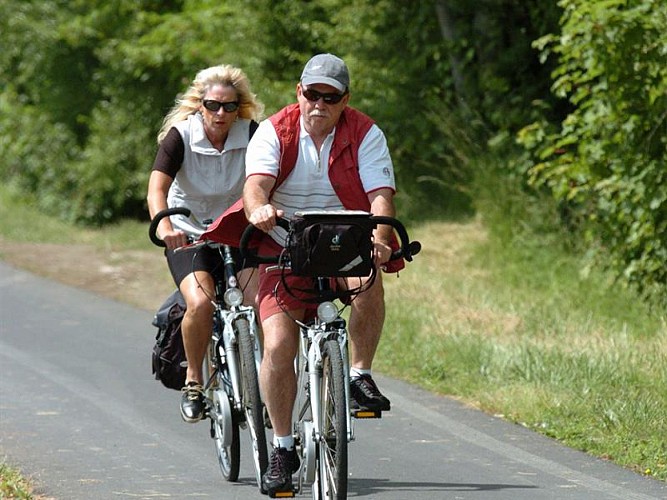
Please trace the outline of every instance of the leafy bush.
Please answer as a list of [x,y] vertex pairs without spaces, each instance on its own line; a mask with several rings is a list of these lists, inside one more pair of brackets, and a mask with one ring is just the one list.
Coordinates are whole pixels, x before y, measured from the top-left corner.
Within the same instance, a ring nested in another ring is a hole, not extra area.
[[134,103],[131,109],[118,103],[109,103],[96,109],[91,118],[91,136],[81,157],[72,167],[77,175],[77,184],[79,188],[70,199],[76,220],[95,225],[99,225],[115,220],[120,216],[131,217],[140,217],[144,211],[144,202],[148,179],[156,148],[155,138],[150,127],[142,126],[136,118],[141,115],[145,104]]
[[16,93],[7,88],[0,96],[0,115],[12,117],[12,120],[0,120],[0,177],[8,181],[25,193],[31,195],[38,206],[48,212],[66,218],[69,211],[69,199],[76,188],[76,173],[71,169],[72,162],[77,160],[80,154],[74,134],[64,124],[50,122],[38,107],[18,103]]
[[546,187],[559,201],[595,253],[597,262],[611,266],[618,274],[645,294],[667,298],[667,157],[667,45],[664,40],[667,29],[667,4],[659,0],[611,0],[592,2],[585,0],[560,0],[559,5],[564,9],[561,34],[542,37],[535,44],[546,58],[553,55],[559,58],[554,74],[553,92],[568,99],[574,108],[557,129],[542,123],[535,123],[522,130],[518,138],[534,155],[527,171],[533,185]]

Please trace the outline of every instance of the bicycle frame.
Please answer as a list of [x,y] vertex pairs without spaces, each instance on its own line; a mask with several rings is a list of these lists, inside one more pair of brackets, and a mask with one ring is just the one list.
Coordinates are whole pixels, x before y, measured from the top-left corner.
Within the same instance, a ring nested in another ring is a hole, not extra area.
[[[304,483],[310,483],[314,500],[332,499],[339,500],[347,497],[348,443],[354,440],[353,418],[381,418],[383,411],[362,407],[351,412],[348,346],[348,333],[345,319],[340,316],[340,311],[331,300],[338,299],[344,300],[367,290],[361,286],[355,289],[332,290],[330,280],[348,276],[342,273],[345,267],[328,268],[324,263],[317,273],[300,267],[299,276],[314,278],[315,299],[305,301],[318,304],[316,318],[308,324],[295,320],[299,327],[299,344],[295,364],[297,385],[292,417],[294,439],[302,463],[297,473],[297,482],[287,491],[269,492],[276,497],[291,497],[302,491]],[[391,225],[398,235],[401,247],[392,252],[389,260],[404,258],[408,262],[422,249],[419,242],[410,240],[404,226],[397,219],[352,211],[325,211],[300,214],[315,217],[318,222],[325,221],[335,223],[346,216],[369,217],[372,223]],[[250,224],[243,233],[240,242],[240,251],[260,263],[273,264],[282,271],[291,270],[291,251],[303,258],[298,249],[287,245],[280,255],[260,255],[249,250],[249,244],[255,230]],[[277,224],[289,233],[296,230],[288,219],[277,218]],[[281,283],[288,293],[292,293],[289,289],[283,274]],[[371,283],[375,276],[372,271],[367,281]]]
[[[299,323],[299,351],[295,360],[295,367],[297,375],[297,393],[295,401],[293,422],[295,437],[301,449],[303,464],[298,473],[295,489],[295,493],[301,492],[305,482],[311,484],[314,491],[313,498],[319,498],[318,469],[318,446],[327,438],[323,432],[324,410],[322,403],[325,397],[321,392],[323,373],[323,356],[322,347],[327,341],[335,341],[340,351],[343,366],[342,373],[344,380],[346,442],[354,441],[354,429],[349,403],[349,379],[348,334],[345,320],[332,302],[323,302],[331,310],[336,309],[336,316],[333,320],[325,321],[317,316],[307,324]],[[323,286],[323,280],[319,280],[319,286]]]
[[240,377],[241,371],[238,365],[238,340],[234,323],[239,320],[247,321],[252,342],[254,355],[256,372],[259,373],[261,362],[261,350],[259,341],[258,326],[255,310],[252,306],[236,305],[226,305],[225,295],[230,290],[239,290],[232,256],[228,246],[222,246],[225,269],[225,283],[216,282],[216,293],[214,327],[212,341],[215,345],[219,366],[223,366],[223,360],[228,364],[231,377],[232,398],[234,410],[243,411],[243,395],[242,382]]
[[[257,484],[259,485],[268,460],[261,399],[259,393],[257,376],[261,362],[261,350],[257,317],[253,307],[243,305],[243,295],[236,277],[235,263],[229,246],[220,245],[224,266],[224,280],[216,281],[216,298],[214,302],[214,326],[209,351],[214,354],[215,360],[205,359],[204,372],[211,375],[206,382],[205,389],[211,422],[211,436],[215,439],[219,462],[224,477],[229,481],[237,481],[239,472],[239,442],[238,427],[250,429]],[[249,372],[252,380],[248,380]],[[247,368],[242,366],[245,361]]]
[[[188,246],[192,248],[208,247],[220,252],[223,262],[224,275],[215,279],[214,297],[208,297],[214,307],[211,339],[203,362],[204,388],[206,403],[206,415],[211,421],[211,436],[215,442],[218,459],[222,474],[227,481],[238,481],[240,466],[240,448],[239,427],[250,430],[256,478],[259,487],[268,463],[263,407],[258,382],[258,374],[261,361],[261,350],[257,317],[253,307],[243,305],[243,292],[239,285],[236,274],[236,264],[230,246],[208,241],[199,241]],[[157,226],[162,218],[178,214],[188,217],[191,211],[184,207],[176,207],[156,213],[149,229],[149,237],[154,244],[164,248],[165,244],[157,235]]]

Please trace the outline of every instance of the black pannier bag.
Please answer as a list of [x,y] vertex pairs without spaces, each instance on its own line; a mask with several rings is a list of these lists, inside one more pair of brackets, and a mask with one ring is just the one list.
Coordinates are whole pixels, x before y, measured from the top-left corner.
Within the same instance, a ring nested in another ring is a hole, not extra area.
[[368,277],[374,269],[373,260],[373,241],[372,236],[375,223],[371,221],[369,212],[341,210],[322,212],[323,211],[296,212],[292,221],[287,243],[290,252],[292,273],[297,276],[346,277]]
[[155,315],[152,323],[158,330],[152,356],[152,371],[156,379],[161,381],[164,386],[168,388],[179,390],[185,385],[187,362],[182,338],[181,325],[186,308],[185,301],[179,290],[175,290],[160,307]]

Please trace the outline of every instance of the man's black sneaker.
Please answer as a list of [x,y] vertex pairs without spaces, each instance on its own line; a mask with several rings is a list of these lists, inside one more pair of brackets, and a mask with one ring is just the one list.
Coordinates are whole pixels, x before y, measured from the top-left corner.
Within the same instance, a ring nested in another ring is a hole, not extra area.
[[261,489],[262,493],[267,494],[273,498],[277,492],[293,491],[292,478],[292,474],[298,471],[300,462],[296,449],[288,450],[284,448],[276,447],[272,451],[266,473],[262,476]]
[[181,415],[184,421],[190,423],[194,423],[200,421],[204,416],[205,404],[203,390],[202,386],[196,382],[188,382],[185,387],[182,388],[181,411]]
[[390,401],[380,393],[379,389],[370,375],[361,375],[361,376],[350,378],[351,407],[353,410],[364,409],[378,411],[390,411]]

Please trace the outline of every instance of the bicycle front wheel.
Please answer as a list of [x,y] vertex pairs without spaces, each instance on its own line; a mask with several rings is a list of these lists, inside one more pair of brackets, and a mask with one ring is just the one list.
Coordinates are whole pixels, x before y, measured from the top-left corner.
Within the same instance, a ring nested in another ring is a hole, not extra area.
[[234,482],[238,480],[240,465],[240,450],[239,427],[238,423],[233,417],[230,399],[227,391],[231,391],[228,371],[226,366],[217,366],[217,358],[215,354],[217,346],[212,341],[204,361],[204,370],[208,377],[215,377],[212,381],[208,382],[209,416],[211,420],[211,436],[214,441],[219,465],[222,474],[226,481]]
[[264,419],[263,405],[261,399],[254,353],[254,340],[250,333],[248,320],[242,318],[235,321],[235,327],[239,346],[241,362],[241,378],[243,386],[243,401],[245,417],[251,437],[254,463],[255,467],[257,484],[261,487],[261,479],[268,466],[268,455]]
[[321,428],[322,436],[318,444],[318,462],[316,483],[317,491],[322,499],[342,500],[347,498],[347,476],[348,470],[347,441],[347,422],[345,394],[345,377],[341,352],[338,342],[334,340],[325,341],[322,351],[322,363],[321,396],[322,409]]
[[212,436],[215,442],[217,456],[221,472],[226,481],[235,482],[238,480],[240,468],[240,447],[239,426],[231,417],[231,407],[226,393],[219,388],[215,393],[214,405],[216,414],[223,416],[229,411],[230,418],[221,423],[220,419],[213,421]]

